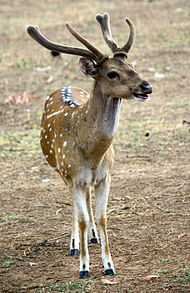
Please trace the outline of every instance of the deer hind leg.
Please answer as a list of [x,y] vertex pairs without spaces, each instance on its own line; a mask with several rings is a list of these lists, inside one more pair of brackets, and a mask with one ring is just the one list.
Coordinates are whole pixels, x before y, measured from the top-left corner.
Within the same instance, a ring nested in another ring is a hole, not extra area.
[[101,243],[102,255],[102,259],[106,275],[113,275],[116,273],[115,272],[110,252],[108,239],[107,230],[107,222],[106,213],[108,197],[110,184],[110,176],[108,172],[95,186],[96,204],[96,219],[99,227],[100,233]]
[[75,207],[75,211],[72,213],[76,216],[74,216],[74,222],[78,221],[78,227],[80,231],[80,278],[84,278],[84,277],[88,276],[89,270],[89,263],[88,242],[88,235],[89,217],[88,210],[86,202],[86,196],[87,192],[86,187],[86,183],[80,181],[75,183],[72,189],[73,206],[73,210]]
[[89,217],[89,230],[88,230],[91,243],[99,243],[98,236],[95,223],[94,220],[93,212],[92,208],[91,199],[91,189],[89,189],[91,188],[87,189],[87,193],[86,196],[87,194],[86,200],[87,206]]

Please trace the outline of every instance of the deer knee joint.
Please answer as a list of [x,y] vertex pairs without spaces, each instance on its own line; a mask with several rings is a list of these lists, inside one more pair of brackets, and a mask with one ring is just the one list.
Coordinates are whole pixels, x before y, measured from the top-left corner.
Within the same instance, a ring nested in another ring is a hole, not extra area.
[[86,220],[79,220],[79,227],[81,231],[84,231],[85,230],[87,226],[87,222],[89,221]]
[[100,226],[104,229],[106,229],[107,221],[106,217],[104,216],[100,216],[96,215],[96,218],[97,222],[99,225]]
[[99,179],[96,179],[95,186],[98,187],[102,184],[105,184],[107,176],[107,174],[105,174],[103,178]]
[[75,186],[77,189],[81,189],[84,190],[86,188],[88,184],[85,180],[81,179],[82,180],[78,180],[75,182]]

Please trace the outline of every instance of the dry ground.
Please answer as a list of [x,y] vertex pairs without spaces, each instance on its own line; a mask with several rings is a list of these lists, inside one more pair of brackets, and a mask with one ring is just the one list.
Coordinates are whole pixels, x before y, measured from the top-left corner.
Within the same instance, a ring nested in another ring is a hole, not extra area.
[[[0,173],[0,204],[0,292],[149,292],[190,292],[190,159],[189,126],[181,121],[190,119],[190,0],[156,0],[106,1],[28,0],[0,1]],[[28,24],[38,24],[46,36],[55,41],[72,45],[78,44],[64,27],[64,22],[68,21],[86,37],[105,52],[109,51],[102,38],[99,27],[95,20],[95,14],[109,12],[111,16],[113,35],[121,45],[125,42],[128,32],[124,19],[127,15],[134,21],[137,33],[135,45],[129,57],[130,61],[135,61],[139,73],[153,85],[153,93],[150,100],[144,103],[123,103],[119,128],[115,140],[116,159],[112,175],[112,181],[108,209],[108,224],[111,248],[117,275],[106,279],[119,282],[112,285],[104,285],[100,279],[104,279],[99,246],[90,245],[90,277],[82,281],[78,279],[79,258],[69,256],[69,247],[71,227],[71,201],[66,188],[59,177],[44,161],[39,144],[39,125],[43,104],[41,97],[65,85],[79,86],[89,91],[92,83],[79,72],[78,57],[68,56],[53,59],[49,52],[30,39],[25,30]],[[10,106],[5,103],[6,98],[14,92],[20,96],[25,90],[30,98],[30,102],[20,106]],[[51,66],[48,71],[41,72],[35,67],[46,67]],[[54,82],[47,85],[46,81],[53,74]]]

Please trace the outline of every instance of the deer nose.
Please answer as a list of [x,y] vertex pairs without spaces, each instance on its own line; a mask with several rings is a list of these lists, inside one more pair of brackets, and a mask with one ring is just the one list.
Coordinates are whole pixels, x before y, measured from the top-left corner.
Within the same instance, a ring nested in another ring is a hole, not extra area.
[[147,94],[151,94],[152,92],[152,86],[147,82],[145,81],[144,80],[140,86],[141,89],[143,93]]

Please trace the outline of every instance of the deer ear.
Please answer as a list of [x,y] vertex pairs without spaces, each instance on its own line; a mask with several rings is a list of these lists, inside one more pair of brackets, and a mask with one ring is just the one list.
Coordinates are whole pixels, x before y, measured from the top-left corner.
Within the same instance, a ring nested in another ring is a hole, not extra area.
[[88,59],[89,58],[82,57],[79,62],[81,70],[84,74],[90,77],[95,78],[97,77],[98,73],[97,68],[95,64],[92,60]]

